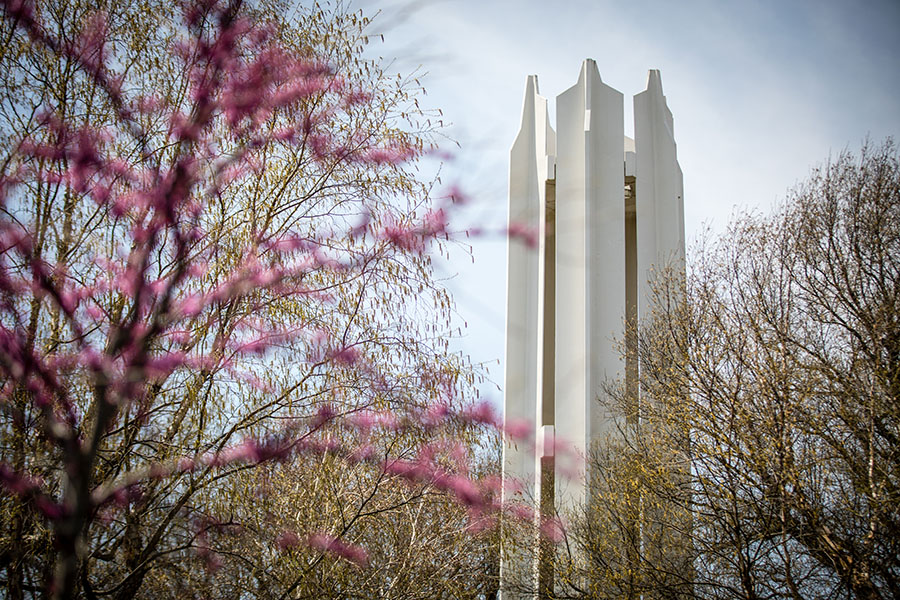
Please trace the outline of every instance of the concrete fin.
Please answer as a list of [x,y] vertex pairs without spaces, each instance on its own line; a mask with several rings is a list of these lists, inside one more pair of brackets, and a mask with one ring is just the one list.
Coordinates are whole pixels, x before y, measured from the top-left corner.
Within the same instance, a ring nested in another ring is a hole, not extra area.
[[552,166],[554,162],[556,150],[556,133],[550,125],[548,103],[547,99],[539,94],[538,80],[537,75],[531,75],[527,77],[520,128],[513,146],[512,154],[517,155],[519,161],[530,160],[530,156],[526,159],[521,153],[532,155],[536,163],[538,185],[542,187],[542,182],[548,178],[553,178]]
[[648,74],[647,85],[646,89],[651,92],[661,97],[664,97],[662,87],[660,72],[658,69],[649,69]]
[[587,454],[592,439],[604,436],[611,426],[599,399],[605,381],[616,379],[621,370],[621,362],[612,340],[621,333],[625,308],[624,201],[623,141],[624,137],[623,95],[603,83],[594,60],[587,59],[582,64],[577,83],[557,97],[558,156],[556,190],[556,259],[555,430],[559,440],[572,446],[573,453],[558,456],[557,471],[561,485],[555,489],[558,507],[572,508],[584,505],[586,488],[580,477],[571,477],[573,470],[583,470],[583,463],[573,457]]
[[638,271],[638,318],[648,317],[652,309],[652,297],[650,283],[663,268],[684,269],[683,178],[677,159],[677,149],[674,137],[672,115],[662,91],[661,77],[658,70],[650,70],[646,90],[634,97],[636,161],[636,192]]
[[664,123],[668,131],[674,142],[674,129],[673,116],[667,105],[666,99],[663,91],[660,72],[657,68],[648,70],[647,88],[643,94],[647,94],[656,109],[662,114]]
[[[540,342],[538,331],[541,291],[541,275],[539,253],[515,238],[507,241],[507,304],[504,419],[508,422],[519,421],[534,422],[539,402],[539,358]],[[530,75],[526,80],[521,126],[510,153],[508,221],[510,227],[523,228],[534,231],[542,231],[547,178],[553,176],[556,135],[549,123],[548,101],[539,92],[537,75]],[[504,476],[519,479],[528,486],[534,485],[534,448],[523,446],[515,447],[507,442],[504,448]]]
[[520,129],[524,130],[534,122],[536,96],[539,96],[537,75],[528,75],[526,82],[526,87],[523,105]]
[[[538,428],[541,409],[542,357],[543,267],[541,259],[544,242],[542,234],[538,249],[530,247],[516,239],[507,239],[507,308],[504,387],[504,424],[529,422]],[[510,226],[545,233],[546,224],[544,219],[548,177],[554,177],[556,134],[550,126],[547,99],[539,95],[537,75],[527,76],[520,129],[510,152],[508,221]],[[502,498],[504,502],[515,499],[526,500],[539,494],[540,452],[530,443],[514,444],[508,440],[503,445],[503,477],[507,480],[516,480],[524,486],[520,494],[507,487],[503,487]],[[501,561],[501,573],[526,573],[531,571],[530,557],[524,548],[505,554]]]

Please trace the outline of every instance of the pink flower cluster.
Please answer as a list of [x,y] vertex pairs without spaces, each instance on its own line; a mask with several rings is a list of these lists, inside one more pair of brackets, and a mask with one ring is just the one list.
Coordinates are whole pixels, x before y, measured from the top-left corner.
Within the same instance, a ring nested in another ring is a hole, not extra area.
[[348,543],[327,533],[317,533],[309,536],[306,543],[312,548],[327,552],[344,559],[359,566],[364,566],[368,563],[369,559],[368,553],[363,547]]

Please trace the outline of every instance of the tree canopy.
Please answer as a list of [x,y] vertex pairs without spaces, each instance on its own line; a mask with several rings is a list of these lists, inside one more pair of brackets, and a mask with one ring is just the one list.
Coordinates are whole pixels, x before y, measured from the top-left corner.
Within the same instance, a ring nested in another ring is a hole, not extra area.
[[[595,581],[578,596],[741,598],[895,598],[900,587],[900,274],[900,158],[893,140],[865,145],[859,153],[843,152],[812,172],[770,216],[744,215],[720,239],[702,244],[693,254],[686,279],[661,273],[655,282],[656,312],[639,327],[640,395],[639,426],[623,429],[619,448],[598,448],[592,465],[600,474],[596,501],[571,533],[584,553],[566,563],[577,581]],[[623,391],[617,394],[619,411],[630,410]]]
[[[496,433],[497,419],[485,407],[463,402],[479,374],[447,346],[451,299],[433,276],[430,252],[446,241],[453,196],[436,193],[434,181],[418,179],[415,165],[433,146],[433,132],[416,99],[422,88],[413,77],[392,77],[362,55],[368,21],[361,13],[270,0],[97,2],[6,0],[0,25],[1,138],[0,209],[0,485],[0,556],[9,598],[36,596],[49,589],[54,597],[399,597],[465,596],[490,583],[480,561],[492,539],[467,534],[490,527],[497,483],[491,479],[490,429]],[[375,556],[403,563],[393,569],[357,570]]]

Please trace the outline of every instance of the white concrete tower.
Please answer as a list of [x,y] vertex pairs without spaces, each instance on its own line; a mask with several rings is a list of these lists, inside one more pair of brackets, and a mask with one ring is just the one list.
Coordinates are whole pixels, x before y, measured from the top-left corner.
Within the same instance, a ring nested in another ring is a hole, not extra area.
[[[651,310],[648,282],[664,265],[684,269],[683,175],[677,162],[672,116],[667,107],[658,71],[650,71],[647,90],[634,97],[635,140],[624,137],[623,94],[603,83],[594,60],[584,60],[577,84],[557,97],[557,134],[549,125],[546,99],[538,95],[536,76],[528,76],[521,128],[510,153],[509,225],[540,232],[535,248],[512,238],[508,244],[506,355],[504,422],[530,421],[535,426],[535,445],[505,444],[503,460],[504,479],[523,483],[522,499],[533,501],[542,511],[575,509],[587,505],[591,474],[585,470],[585,458],[592,444],[621,431],[600,401],[605,383],[624,380],[636,397],[638,364],[627,364],[616,341],[625,339],[625,319],[636,321]],[[552,583],[552,575],[543,568],[536,542],[534,551],[505,552],[501,564],[501,592],[505,599],[522,597],[522,589],[513,589],[511,582],[527,582],[524,589],[535,591]],[[554,446],[567,446],[571,451],[554,456]],[[505,491],[504,501],[516,496]]]

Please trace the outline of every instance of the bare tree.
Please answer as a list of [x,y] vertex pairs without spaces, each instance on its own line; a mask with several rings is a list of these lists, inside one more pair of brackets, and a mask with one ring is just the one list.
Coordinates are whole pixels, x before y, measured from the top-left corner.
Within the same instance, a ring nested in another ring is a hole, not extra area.
[[[900,164],[893,140],[877,146],[866,144],[856,156],[846,151],[813,172],[770,217],[742,216],[719,241],[700,245],[686,279],[662,275],[655,282],[657,312],[640,326],[638,349],[640,364],[640,428],[623,431],[621,448],[604,449],[592,465],[602,474],[599,503],[574,533],[589,557],[586,575],[610,573],[633,588],[616,596],[650,595],[713,598],[900,598],[900,323]],[[679,572],[668,560],[679,543],[691,553],[691,570]],[[624,394],[619,394],[618,409],[627,411]],[[629,535],[637,522],[642,536]]]

